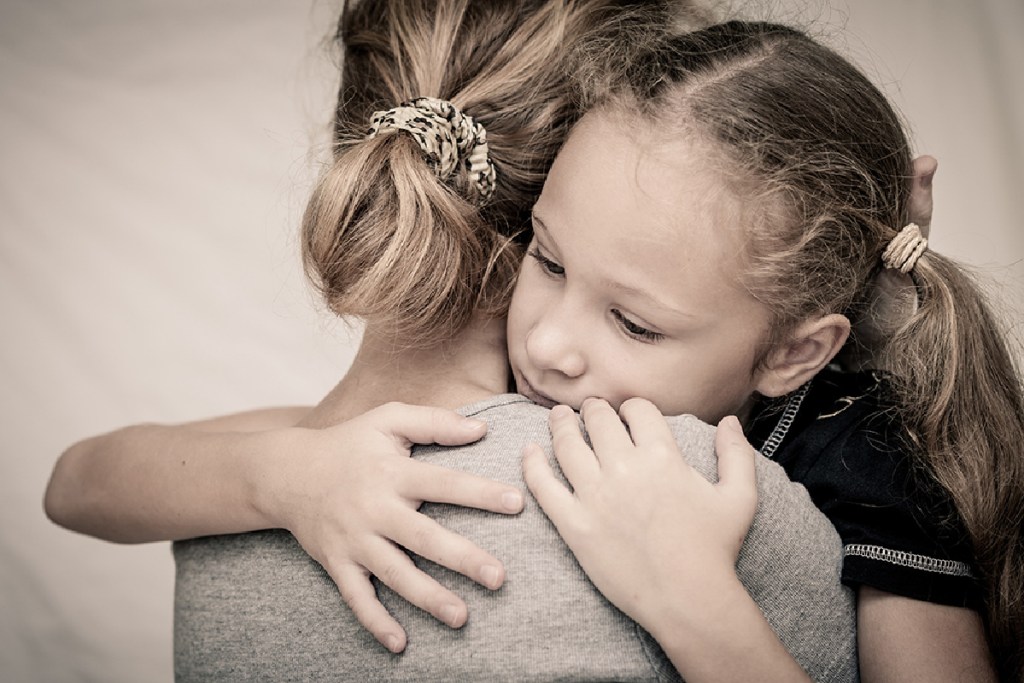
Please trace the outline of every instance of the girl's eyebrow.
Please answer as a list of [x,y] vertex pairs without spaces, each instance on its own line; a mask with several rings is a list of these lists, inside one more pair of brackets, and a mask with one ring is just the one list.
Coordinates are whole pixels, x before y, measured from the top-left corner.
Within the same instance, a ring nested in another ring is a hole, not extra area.
[[622,292],[627,295],[638,298],[659,309],[665,314],[688,320],[693,320],[699,318],[695,314],[686,312],[657,297],[654,293],[619,281],[604,277],[603,281],[607,287]]
[[[699,316],[681,310],[661,299],[650,292],[614,279],[605,277],[601,279],[605,286],[636,298],[642,299],[660,310],[665,314],[688,320],[693,320]],[[549,230],[534,208],[530,211],[536,232],[540,231],[544,233],[546,240],[554,241]]]
[[557,254],[558,250],[558,243],[545,223],[536,212],[535,208],[531,210],[531,215],[534,227],[534,234],[536,237],[538,233],[542,233],[543,242],[539,245],[546,250],[551,250]]
[[550,239],[550,232],[542,219],[538,215],[535,208],[531,210],[531,217],[536,228],[543,230],[547,235]]

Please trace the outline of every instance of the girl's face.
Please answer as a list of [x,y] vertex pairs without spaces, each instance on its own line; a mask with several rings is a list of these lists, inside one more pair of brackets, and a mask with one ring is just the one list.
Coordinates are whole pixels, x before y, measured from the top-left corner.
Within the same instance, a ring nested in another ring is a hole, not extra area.
[[769,313],[737,283],[741,257],[744,214],[738,201],[706,162],[711,156],[704,144],[677,136],[665,143],[654,129],[628,130],[618,117],[598,112],[587,115],[577,126],[556,159],[534,211],[534,236],[519,276],[508,319],[509,358],[519,392],[545,406],[563,403],[578,408],[586,397],[601,397],[616,407],[634,395],[649,399],[667,414],[691,413],[709,422],[742,410],[758,385],[761,374],[753,369],[768,328]]

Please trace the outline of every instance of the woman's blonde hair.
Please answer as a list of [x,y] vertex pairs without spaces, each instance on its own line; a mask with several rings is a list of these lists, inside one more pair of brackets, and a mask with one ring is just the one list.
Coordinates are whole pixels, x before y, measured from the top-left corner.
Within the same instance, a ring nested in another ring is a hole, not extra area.
[[898,117],[882,93],[848,61],[793,28],[761,23],[730,22],[657,43],[620,72],[618,83],[603,77],[591,103],[658,126],[663,135],[691,131],[711,141],[723,173],[760,209],[746,233],[744,285],[772,310],[773,322],[766,349],[784,341],[797,323],[829,313],[846,313],[855,327],[842,357],[885,372],[892,380],[899,416],[906,429],[906,444],[922,468],[948,491],[970,539],[985,598],[987,631],[1002,675],[1016,681],[1024,674],[1024,411],[1020,376],[1004,337],[978,287],[959,265],[934,251],[925,251],[911,273],[920,306],[913,314],[880,338],[872,307],[883,250],[907,222],[912,171],[910,148]]
[[[430,346],[458,335],[473,315],[504,316],[521,256],[521,235],[529,226],[529,213],[553,158],[580,112],[565,69],[572,45],[581,39],[615,35],[623,49],[638,42],[629,36],[665,31],[670,26],[668,4],[598,0],[362,0],[343,11],[336,38],[344,48],[343,70],[335,117],[333,163],[320,178],[305,213],[302,232],[303,256],[306,272],[335,313],[367,319],[402,346]],[[496,188],[484,202],[462,166],[448,179],[439,179],[411,135],[391,131],[366,138],[372,115],[421,96],[446,100],[484,127],[496,176]]]

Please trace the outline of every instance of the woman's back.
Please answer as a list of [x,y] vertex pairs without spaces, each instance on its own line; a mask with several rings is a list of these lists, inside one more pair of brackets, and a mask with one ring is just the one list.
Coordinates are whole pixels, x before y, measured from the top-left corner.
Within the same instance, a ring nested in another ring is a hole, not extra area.
[[[354,619],[327,573],[283,530],[176,542],[175,657],[177,680],[509,680],[673,680],[678,676],[653,639],[604,599],[583,572],[549,520],[531,498],[521,514],[511,518],[455,506],[425,505],[422,511],[500,557],[508,572],[504,586],[494,593],[449,570],[417,559],[421,567],[467,600],[471,620],[456,632],[379,585],[382,602],[409,632],[407,651],[398,656],[385,651]],[[738,574],[788,648],[816,681],[856,680],[855,619],[852,594],[839,583],[840,539],[800,486],[789,481],[780,466],[758,458],[759,508],[738,563]],[[459,411],[490,423],[484,440],[464,448],[418,448],[415,457],[522,486],[520,451],[531,440],[551,450],[546,410],[517,395],[500,395]],[[672,418],[672,428],[691,462],[708,478],[716,471],[712,428],[691,417]]]

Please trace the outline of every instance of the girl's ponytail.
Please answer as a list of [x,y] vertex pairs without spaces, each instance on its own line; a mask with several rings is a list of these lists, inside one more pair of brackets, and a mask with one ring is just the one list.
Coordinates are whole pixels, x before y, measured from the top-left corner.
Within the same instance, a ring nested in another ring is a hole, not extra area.
[[1013,357],[981,291],[969,275],[953,261],[928,250],[910,273],[917,286],[920,307],[884,348],[880,364],[896,378],[895,389],[915,452],[942,486],[951,494],[961,520],[971,537],[987,608],[987,621],[991,642],[1004,671],[1021,672],[1024,668],[1024,516],[1024,401]]

